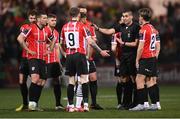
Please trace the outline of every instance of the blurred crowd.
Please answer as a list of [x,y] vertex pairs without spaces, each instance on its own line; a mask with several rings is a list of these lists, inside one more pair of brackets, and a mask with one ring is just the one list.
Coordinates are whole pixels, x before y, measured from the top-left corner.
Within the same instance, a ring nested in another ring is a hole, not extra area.
[[[17,80],[10,80],[14,78],[17,79],[18,65],[21,55],[21,49],[16,39],[16,38],[19,33],[19,29],[22,24],[26,22],[27,16],[26,14],[28,10],[33,9],[39,9],[47,11],[47,13],[53,13],[57,15],[58,19],[57,26],[59,33],[64,23],[65,24],[68,20],[68,12],[70,5],[67,0],[60,2],[57,0],[52,4],[48,6],[45,4],[43,0],[39,0],[39,2],[35,3],[31,0],[1,0],[0,3],[0,68],[0,85],[3,78],[9,79],[9,83],[13,83],[17,81]],[[180,31],[180,3],[173,3],[169,2],[164,4],[164,6],[167,10],[167,14],[162,16],[157,16],[153,17],[152,24],[159,30],[161,39],[161,48],[160,63],[170,63],[168,62],[177,63],[180,59],[180,54],[179,56],[180,48],[180,33],[177,32]],[[135,19],[133,20],[137,21],[138,19],[137,13],[138,9],[144,7],[148,7],[148,4],[139,3],[135,5],[126,3],[126,1],[110,0],[107,1],[89,2],[89,4],[86,4],[88,11],[88,18],[90,21],[95,23],[102,27],[110,28],[116,22],[117,22],[120,17],[121,12],[125,9],[131,9],[134,13]],[[98,40],[101,47],[105,49],[110,49],[111,45],[111,36],[104,35],[97,33]],[[98,64],[113,64],[113,57],[103,59],[98,57],[100,55],[96,55],[95,59]]]

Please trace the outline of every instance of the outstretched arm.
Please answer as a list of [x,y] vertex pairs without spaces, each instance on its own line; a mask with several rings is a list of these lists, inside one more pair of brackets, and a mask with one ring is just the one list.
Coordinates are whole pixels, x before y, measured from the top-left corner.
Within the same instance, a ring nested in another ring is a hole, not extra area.
[[113,28],[108,29],[104,28],[101,28],[99,27],[95,24],[93,24],[93,25],[97,31],[101,32],[102,33],[107,35],[111,35],[115,33],[115,29]]

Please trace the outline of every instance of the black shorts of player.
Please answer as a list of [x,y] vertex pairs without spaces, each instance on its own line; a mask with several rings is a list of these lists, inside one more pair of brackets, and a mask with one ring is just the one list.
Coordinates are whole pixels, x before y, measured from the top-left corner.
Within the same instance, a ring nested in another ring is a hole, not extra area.
[[154,58],[146,58],[140,59],[139,64],[139,69],[137,70],[137,74],[142,74],[149,77],[154,77],[155,76],[156,78],[157,74],[157,61],[156,57],[152,57]]
[[92,60],[88,60],[89,64],[88,63],[89,67],[88,71],[89,69],[89,73],[93,73],[96,72],[96,66],[94,61]]
[[27,76],[29,75],[29,70],[28,59],[26,58],[21,58],[19,69],[19,73],[23,74]]
[[40,75],[40,79],[42,79],[46,80],[47,76],[47,71],[46,62],[44,60],[38,59],[30,59],[28,60],[29,68],[29,73],[32,74],[39,74]]
[[136,76],[136,68],[135,63],[136,57],[136,53],[132,52],[128,53],[122,53],[120,60],[121,64],[120,62],[120,69],[119,67],[120,73],[119,77],[120,76]]
[[88,69],[87,60],[85,55],[80,53],[74,53],[76,54],[71,54],[67,56],[66,61],[66,68],[65,75],[74,76],[77,74],[79,76],[83,74],[88,74]]
[[120,65],[115,65],[114,74],[114,76],[120,76]]
[[47,66],[47,78],[56,78],[60,76],[61,74],[60,66],[58,62],[53,62],[55,63],[48,63]]

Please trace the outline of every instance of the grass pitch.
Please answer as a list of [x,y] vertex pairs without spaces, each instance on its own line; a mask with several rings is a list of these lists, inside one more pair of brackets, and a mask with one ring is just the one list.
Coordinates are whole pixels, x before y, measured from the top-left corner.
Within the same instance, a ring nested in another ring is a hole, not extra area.
[[[54,97],[52,89],[43,89],[39,104],[46,111],[42,112],[15,112],[14,109],[22,103],[20,94],[19,89],[0,89],[0,118],[53,118],[121,118],[119,117],[128,118],[168,118],[173,117],[171,118],[176,118],[180,117],[180,86],[165,86],[165,85],[160,87],[160,91],[161,95],[160,95],[162,110],[158,111],[141,111],[137,112],[125,111],[121,111],[116,109],[117,103],[116,99],[115,88],[99,88],[98,97],[97,96],[97,101],[100,105],[104,107],[104,110],[100,111],[92,110],[89,111],[91,112],[83,113],[77,113],[79,112],[70,113],[62,111],[54,111],[55,103]],[[62,101],[63,105],[66,105],[66,88],[62,88]]]

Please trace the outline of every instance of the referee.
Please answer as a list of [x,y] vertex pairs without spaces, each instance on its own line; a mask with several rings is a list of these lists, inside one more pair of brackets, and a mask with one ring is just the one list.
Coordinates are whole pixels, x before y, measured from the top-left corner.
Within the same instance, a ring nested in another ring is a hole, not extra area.
[[120,108],[123,109],[128,109],[131,107],[136,105],[135,98],[133,104],[132,103],[132,98],[133,86],[135,91],[136,88],[135,83],[136,70],[135,63],[137,48],[138,43],[139,31],[140,27],[139,24],[133,21],[133,16],[132,11],[128,10],[123,12],[123,17],[125,25],[123,26],[119,24],[114,26],[112,27],[114,28],[107,29],[98,27],[97,25],[94,25],[96,29],[97,30],[102,33],[107,35],[111,35],[118,32],[121,32],[121,37],[119,40],[119,41],[122,46],[122,54],[120,58],[120,76],[124,81],[126,83],[122,84],[124,85],[124,91],[123,106],[125,108]]

